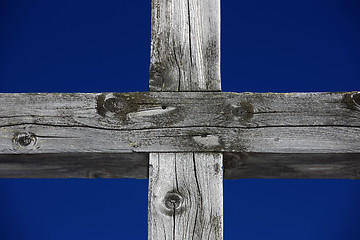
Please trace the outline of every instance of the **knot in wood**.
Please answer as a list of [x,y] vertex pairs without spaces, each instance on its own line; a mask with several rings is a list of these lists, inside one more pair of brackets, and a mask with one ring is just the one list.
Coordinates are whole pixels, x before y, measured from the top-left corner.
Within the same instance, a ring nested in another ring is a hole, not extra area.
[[181,195],[175,192],[170,192],[165,195],[164,202],[165,207],[169,210],[176,210],[180,208],[182,203],[183,199]]
[[122,111],[126,106],[127,105],[124,99],[120,98],[117,98],[113,97],[105,100],[103,106],[106,110],[114,113]]
[[240,106],[233,107],[232,112],[233,115],[240,118],[240,119],[247,120],[248,120],[253,117],[254,110],[253,105],[249,102],[242,102],[240,105]]
[[233,115],[238,116],[242,116],[248,113],[248,111],[244,108],[241,106],[239,107],[234,107],[232,111]]
[[32,133],[27,133],[27,132],[25,133],[19,133],[15,135],[14,139],[13,139],[16,146],[23,148],[31,148],[31,147],[36,145],[37,141],[37,139],[36,135]]

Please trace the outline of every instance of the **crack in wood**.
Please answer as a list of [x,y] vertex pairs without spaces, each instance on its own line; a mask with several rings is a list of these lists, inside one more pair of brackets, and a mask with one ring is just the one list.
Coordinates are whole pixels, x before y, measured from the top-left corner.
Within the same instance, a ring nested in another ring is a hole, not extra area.
[[[149,227],[152,227],[150,239],[165,239],[164,233],[168,238],[175,239],[205,239],[209,237],[216,240],[222,233],[221,226],[217,232],[213,230],[214,228],[213,224],[222,225],[222,210],[220,206],[215,206],[217,203],[222,202],[222,176],[213,171],[213,166],[222,162],[221,154],[215,153],[150,153],[150,162],[151,166],[149,186]],[[164,224],[162,229],[158,229],[160,222]],[[215,216],[221,217],[214,222]],[[162,204],[159,199],[164,199]],[[207,189],[207,191],[201,191],[201,189]],[[165,204],[166,209],[162,208]]]

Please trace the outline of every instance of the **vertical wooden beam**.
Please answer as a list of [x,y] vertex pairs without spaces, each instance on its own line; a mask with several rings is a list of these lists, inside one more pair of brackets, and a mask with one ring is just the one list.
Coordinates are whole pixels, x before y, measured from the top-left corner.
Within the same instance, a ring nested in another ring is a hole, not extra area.
[[[222,164],[222,154],[218,153],[151,153],[149,159],[149,210],[148,221],[149,231],[148,240],[174,239],[211,239],[218,240],[223,239],[223,196],[222,181],[223,177]],[[220,0],[152,0],[152,25],[150,75],[149,85],[150,91],[221,91],[220,68]]]
[[151,91],[221,91],[220,68],[220,0],[152,0],[152,23],[151,46],[150,75],[149,87]]
[[166,239],[222,239],[223,234],[222,223],[223,214],[222,185],[222,154],[218,153],[150,153],[149,186],[149,239],[153,240]]

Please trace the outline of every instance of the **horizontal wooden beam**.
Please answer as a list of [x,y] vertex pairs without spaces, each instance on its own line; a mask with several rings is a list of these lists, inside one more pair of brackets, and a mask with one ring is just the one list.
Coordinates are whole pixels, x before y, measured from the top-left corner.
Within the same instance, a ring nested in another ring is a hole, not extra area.
[[0,178],[129,178],[144,179],[148,178],[148,154],[144,153],[93,153],[60,153],[38,154],[0,154]]
[[148,178],[148,152],[224,152],[224,179],[245,178],[360,178],[360,96],[359,92],[333,93],[291,93],[285,94],[263,93],[210,93],[196,92],[180,93],[145,93],[42,93],[0,94],[0,177],[33,178],[86,178],[90,177],[119,178]]
[[90,153],[172,152],[240,152],[275,153],[360,153],[360,96],[359,92],[335,93],[288,93],[284,94],[264,93],[253,93],[189,92],[185,93],[148,92],[146,93],[42,93],[0,94],[0,154]]
[[224,178],[227,179],[252,178],[270,178],[293,179],[360,179],[360,153],[348,153],[344,154],[330,153],[325,154],[297,153],[290,154],[278,153],[224,153]]
[[[51,154],[0,154],[0,178],[129,178],[148,179],[149,154],[145,153],[53,153]],[[316,154],[302,153],[298,154],[256,153],[224,153],[224,179],[259,178],[272,178],[301,179],[315,178],[360,179],[360,153],[333,154]]]

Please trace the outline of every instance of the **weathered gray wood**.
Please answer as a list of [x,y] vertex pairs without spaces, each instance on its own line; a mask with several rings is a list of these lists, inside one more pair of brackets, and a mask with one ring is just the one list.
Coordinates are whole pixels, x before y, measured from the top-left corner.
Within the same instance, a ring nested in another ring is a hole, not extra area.
[[298,154],[270,153],[224,153],[224,178],[227,179],[252,178],[263,178],[312,179],[360,179],[360,153],[349,153],[345,154],[337,153],[320,154],[302,153]]
[[[222,207],[222,153],[215,152],[225,152],[226,177],[231,178],[253,177],[310,178],[319,177],[342,178],[360,178],[359,160],[360,150],[359,126],[360,93],[347,93],[325,94],[219,94],[208,95],[204,93],[190,94],[145,94],[141,93],[121,94],[0,94],[0,177],[144,177],[147,173],[146,155],[133,152],[159,152],[150,154],[149,209],[149,239],[222,239]],[[150,91],[220,91],[220,0],[153,0],[150,77]],[[212,153],[178,153],[189,151],[206,151]],[[158,153],[173,151],[177,153]]]
[[222,228],[223,224],[222,219],[222,154],[207,153],[150,153],[149,188],[149,239],[155,240],[162,239],[222,239]]
[[220,0],[189,0],[185,1],[171,0],[152,0],[152,7],[151,59],[150,68],[150,80],[149,85],[151,91],[221,91],[220,74]]
[[0,154],[41,153],[85,153],[97,152],[108,153],[131,152],[185,152],[194,151],[280,153],[360,153],[360,94],[356,92],[344,93],[292,93],[288,94],[218,93],[159,93],[60,94],[0,94]]
[[[0,154],[0,178],[94,178],[98,177],[103,178],[133,178],[144,179],[148,178],[148,154],[144,153],[130,153],[126,154],[120,153],[98,153],[91,152],[87,153],[26,154]],[[323,178],[354,179],[360,179],[360,153],[349,153],[343,154],[331,153],[323,154],[295,153],[291,154],[267,153],[224,153],[224,179],[259,178],[301,178],[306,179]]]
[[[82,169],[87,169],[85,159],[91,159],[92,154],[102,153],[117,154],[121,152],[182,151],[206,151],[243,152],[248,160],[244,166],[230,168],[225,155],[225,178],[359,178],[357,174],[359,158],[360,104],[358,92],[348,93],[292,93],[288,94],[226,93],[160,93],[52,94],[0,94],[0,177],[57,177],[87,177],[86,172],[78,173]],[[127,177],[142,178],[147,175],[146,166],[144,170]],[[341,161],[340,167],[332,167],[333,171],[325,170],[336,161]],[[63,168],[60,164],[62,156],[67,156],[68,162]],[[71,164],[80,166],[79,170],[69,173]],[[59,171],[42,168],[43,164],[54,164],[52,168]],[[106,173],[111,177],[125,177],[120,174]],[[85,161],[76,161],[79,152]],[[306,166],[299,168],[299,164],[307,164],[310,170],[306,172]],[[23,146],[18,143],[19,138],[24,145],[30,140],[29,145]],[[121,108],[121,100],[128,107]],[[42,158],[53,162],[45,163]],[[120,107],[118,112],[114,107]],[[29,133],[28,137],[22,133]],[[106,110],[104,106],[113,111]]]
[[67,153],[45,154],[0,154],[0,178],[127,178],[148,179],[148,154],[144,153],[92,153]]
[[198,126],[221,127],[242,127],[246,128],[286,126],[360,126],[360,92],[332,93],[238,93],[216,92],[209,93],[199,92],[134,92],[132,93],[0,93],[0,127],[29,124],[96,128],[103,129],[144,129],[166,127],[191,127]]
[[[221,91],[220,72],[220,0],[189,0],[185,1],[169,0],[152,0],[152,29],[150,74],[149,87],[150,91]],[[165,155],[158,153],[150,154],[150,164],[158,160],[158,164],[153,165],[151,171],[159,174],[151,174],[149,178],[149,239],[222,239],[222,178],[213,175],[207,168],[209,163],[204,158],[214,162],[222,162],[222,153],[176,153]],[[167,156],[174,156],[174,165],[179,167],[180,186],[176,186],[177,193],[183,194],[185,209],[179,208],[181,213],[173,209],[173,217],[159,214],[161,207],[157,199],[169,199],[168,191],[174,191],[163,187],[166,182],[173,183],[178,183],[177,174],[177,169],[174,170],[172,165],[167,165]],[[160,107],[150,110],[146,110],[137,115],[142,117],[153,115],[161,116],[159,120],[155,122],[160,126],[178,126],[173,120],[190,117],[182,114],[181,109],[163,101]],[[203,139],[204,136],[191,136],[192,140],[203,145],[214,145],[213,137]],[[184,177],[188,175],[189,163],[193,162],[199,170],[198,174],[194,169],[190,174],[195,175],[182,183]],[[213,188],[208,188],[206,192],[199,189],[212,183],[216,183]],[[171,151],[171,148],[160,143],[161,151]],[[170,140],[176,142],[183,137],[180,136]],[[210,195],[215,196],[215,201],[211,202]],[[223,176],[219,168],[217,175]],[[186,103],[182,108],[187,109],[186,101],[180,104]],[[203,203],[209,199],[211,204]],[[197,108],[197,112],[201,112],[201,108]],[[155,195],[151,194],[155,187]],[[194,149],[188,149],[185,151],[194,151]],[[171,99],[174,94],[168,95]],[[197,123],[189,118],[190,122]],[[158,179],[164,180],[163,184]],[[202,104],[196,100],[197,104]],[[160,186],[161,191],[157,191]]]
[[115,153],[144,152],[187,152],[191,151],[214,152],[239,152],[304,153],[360,153],[359,139],[360,127],[280,127],[258,128],[243,128],[199,127],[177,128],[166,127],[157,129],[131,130],[96,129],[85,127],[65,127],[53,126],[21,125],[23,126],[1,127],[0,132],[1,136],[0,141],[1,154],[18,154],[25,153],[29,154],[42,153],[92,152]]

